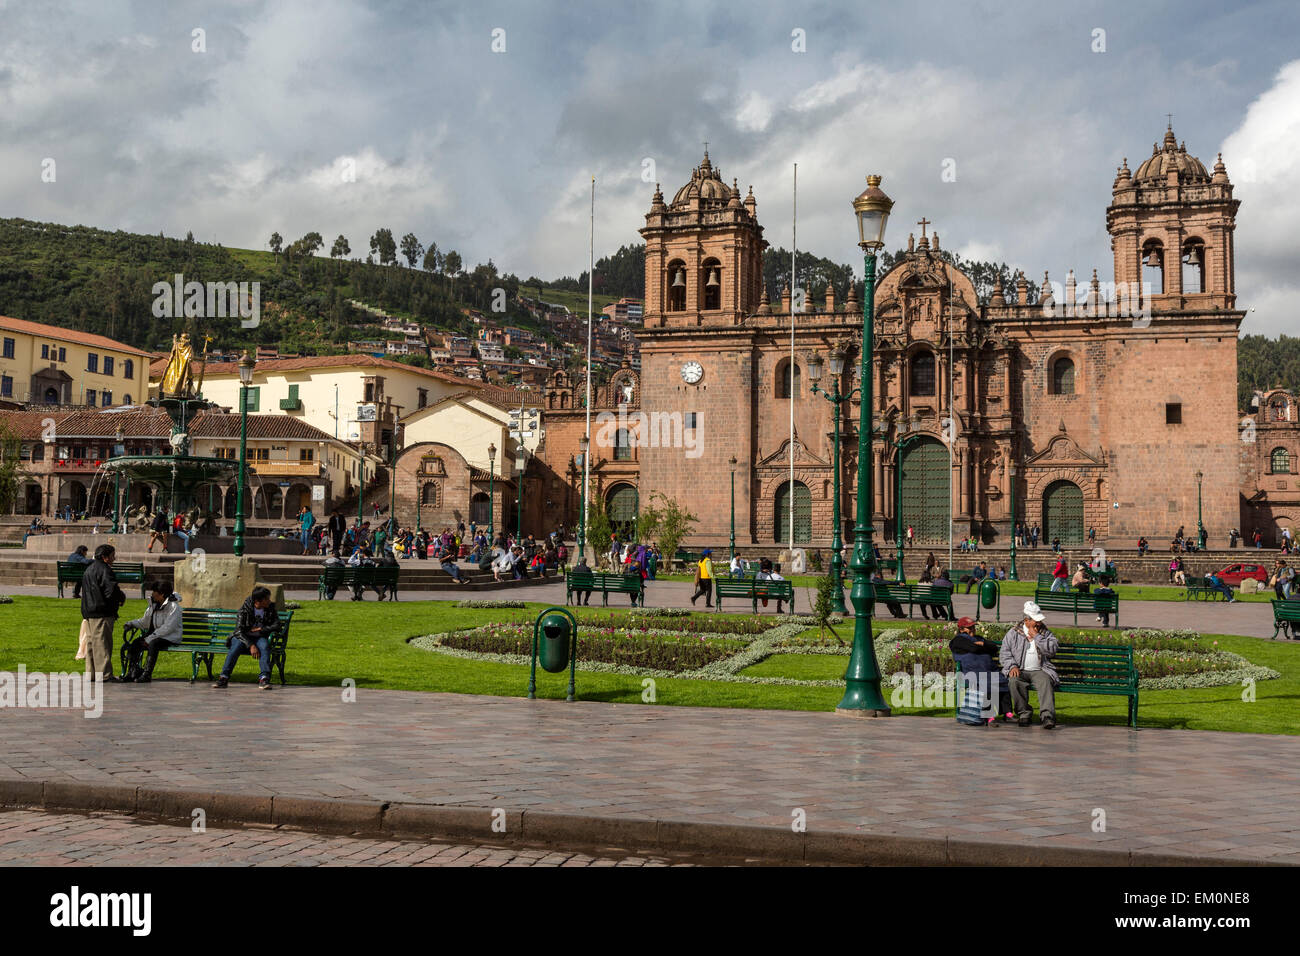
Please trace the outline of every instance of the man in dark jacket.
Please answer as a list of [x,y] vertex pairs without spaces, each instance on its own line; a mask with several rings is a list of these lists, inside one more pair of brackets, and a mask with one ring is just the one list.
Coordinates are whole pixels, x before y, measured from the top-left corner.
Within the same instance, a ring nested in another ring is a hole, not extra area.
[[257,586],[241,607],[238,614],[238,627],[230,642],[231,647],[217,681],[212,686],[218,690],[227,687],[234,666],[241,655],[248,653],[258,660],[260,670],[259,689],[271,690],[271,667],[269,637],[278,627],[278,615],[272,602],[270,589]]
[[[68,556],[67,563],[81,565],[89,565],[92,559],[88,555],[88,547],[85,545],[80,545]],[[81,596],[81,581],[78,580],[74,585],[73,598],[78,600]]]
[[340,557],[340,550],[347,528],[346,521],[336,508],[330,516],[328,523],[328,529],[331,541],[332,556]]
[[[948,645],[961,670],[961,676],[967,683],[967,693],[978,690],[970,704],[978,703],[978,707],[964,706],[958,716],[959,721],[974,725],[992,725],[995,713],[1010,716],[1012,705],[1007,678],[999,673],[995,659],[998,651],[991,641],[987,641],[978,636],[975,621],[966,615],[957,621],[957,632]],[[987,678],[964,678],[968,674],[989,674]],[[996,711],[994,696],[995,686],[997,690]],[[979,680],[988,681],[983,686],[978,684]],[[975,688],[970,687],[971,682],[975,682]]]
[[126,597],[118,585],[110,565],[115,561],[115,547],[104,543],[95,550],[94,559],[86,569],[82,579],[81,609],[87,636],[86,666],[88,675],[99,674],[104,682],[118,683],[119,679],[113,675],[112,651],[113,647],[113,632],[119,608],[125,603]]

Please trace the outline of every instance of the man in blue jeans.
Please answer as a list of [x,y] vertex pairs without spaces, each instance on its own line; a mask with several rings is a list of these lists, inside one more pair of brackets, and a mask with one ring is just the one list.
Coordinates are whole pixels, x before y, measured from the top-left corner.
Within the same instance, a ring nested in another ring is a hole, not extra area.
[[278,627],[278,615],[272,603],[270,589],[257,586],[238,611],[238,627],[231,639],[231,647],[217,681],[211,686],[216,689],[226,689],[233,669],[240,656],[246,653],[250,654],[259,662],[260,672],[258,687],[263,690],[271,689],[271,667],[269,637]]
[[1224,594],[1227,599],[1227,603],[1235,603],[1235,597],[1232,588],[1224,583],[1222,579],[1216,574],[1212,572],[1207,577],[1207,582],[1211,590],[1217,591]]
[[315,517],[310,507],[305,505],[300,508],[298,516],[300,527],[300,536],[303,555],[307,555],[311,547],[311,533],[316,522]]

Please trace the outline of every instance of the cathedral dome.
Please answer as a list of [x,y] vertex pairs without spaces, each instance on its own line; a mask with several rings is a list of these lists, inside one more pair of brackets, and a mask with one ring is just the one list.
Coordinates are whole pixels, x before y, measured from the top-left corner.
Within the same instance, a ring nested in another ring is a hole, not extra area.
[[1179,146],[1171,127],[1167,129],[1162,147],[1153,145],[1153,155],[1140,165],[1133,176],[1134,184],[1157,182],[1164,183],[1170,172],[1177,172],[1179,183],[1209,183],[1210,176],[1204,164],[1197,158],[1188,154],[1184,144]]
[[698,197],[707,204],[714,202],[724,205],[732,198],[732,188],[723,182],[719,168],[712,166],[706,150],[703,162],[694,170],[690,181],[678,190],[672,202],[672,207],[679,207]]

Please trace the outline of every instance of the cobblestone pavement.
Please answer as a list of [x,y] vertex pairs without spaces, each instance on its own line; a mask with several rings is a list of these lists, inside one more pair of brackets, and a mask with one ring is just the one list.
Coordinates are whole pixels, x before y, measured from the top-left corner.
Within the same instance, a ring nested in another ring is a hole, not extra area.
[[693,866],[692,862],[676,856],[627,855],[611,848],[608,853],[559,849],[397,841],[326,835],[268,827],[224,829],[209,826],[204,833],[193,833],[188,826],[148,822],[122,814],[99,813],[91,814],[54,813],[31,810],[0,811],[0,866],[175,866],[198,865],[239,866],[393,866],[480,867]]
[[[109,685],[101,718],[85,719],[79,711],[15,708],[0,713],[0,778],[381,801],[558,813],[619,819],[755,825],[789,832],[793,814],[802,810],[810,833],[946,838],[1003,847],[1031,840],[1044,847],[1213,855],[1229,859],[1300,863],[1300,824],[1292,808],[1300,785],[1300,737],[1062,724],[1054,732],[1004,725],[987,731],[923,716],[860,721],[828,713],[614,704],[359,689],[354,702],[345,702],[338,688],[290,686],[265,695],[244,682],[223,693],[170,680],[148,686]],[[1105,832],[1093,832],[1097,808],[1105,810]]]

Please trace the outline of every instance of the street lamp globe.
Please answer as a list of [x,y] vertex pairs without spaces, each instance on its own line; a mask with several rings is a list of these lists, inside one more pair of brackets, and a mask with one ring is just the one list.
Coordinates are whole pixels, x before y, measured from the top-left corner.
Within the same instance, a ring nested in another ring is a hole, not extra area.
[[815,383],[821,380],[823,365],[823,361],[819,355],[815,354],[808,359],[807,366],[810,380]]
[[241,383],[246,386],[250,385],[253,379],[253,375],[256,361],[247,349],[245,351],[240,360],[238,368]]
[[829,354],[828,367],[831,374],[838,380],[839,376],[843,373],[845,365],[845,356],[842,350],[836,349]]
[[883,248],[886,223],[894,202],[879,188],[881,180],[879,175],[872,174],[867,177],[868,188],[856,197],[853,202],[859,233],[859,246],[865,251],[875,252]]

